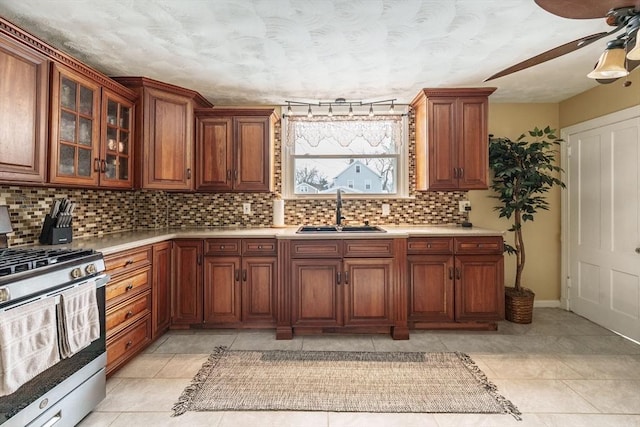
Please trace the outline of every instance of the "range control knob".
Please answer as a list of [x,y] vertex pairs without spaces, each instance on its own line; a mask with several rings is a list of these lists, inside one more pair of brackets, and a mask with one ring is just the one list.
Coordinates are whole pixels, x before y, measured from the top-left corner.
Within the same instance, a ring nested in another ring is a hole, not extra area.
[[72,269],[70,274],[73,279],[76,279],[82,277],[83,274],[81,269],[79,268],[75,268],[73,269]]
[[3,287],[1,288],[0,289],[0,302],[5,302],[10,300],[11,298],[10,293],[8,288],[4,287]]
[[90,274],[94,274],[97,272],[97,268],[96,268],[95,264],[90,264],[85,267],[85,269],[86,273],[92,275]]

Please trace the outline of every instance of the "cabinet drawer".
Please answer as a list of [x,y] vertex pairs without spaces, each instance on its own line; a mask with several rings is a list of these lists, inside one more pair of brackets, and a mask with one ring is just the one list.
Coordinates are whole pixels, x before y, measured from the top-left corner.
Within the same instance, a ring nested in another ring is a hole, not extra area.
[[107,284],[106,291],[107,308],[109,308],[128,297],[136,294],[150,288],[151,278],[151,267],[147,267],[142,270],[120,278]]
[[109,338],[121,330],[129,326],[149,313],[151,313],[151,293],[147,290],[146,292],[130,301],[129,301],[106,312],[106,324],[107,338]]
[[218,256],[241,255],[241,246],[240,239],[205,239],[205,255],[212,256]]
[[421,237],[419,238],[409,238],[407,244],[407,254],[448,254],[453,253],[453,238],[445,237]]
[[489,236],[483,237],[477,236],[475,237],[458,237],[454,239],[455,251],[456,254],[463,254],[467,253],[472,254],[503,254],[503,239],[499,236]]
[[106,342],[107,352],[107,373],[109,373],[118,367],[144,347],[151,339],[151,316],[147,315],[131,326],[115,336]]
[[150,245],[105,256],[105,263],[107,272],[112,277],[150,265],[152,258],[152,249]]
[[344,257],[393,257],[393,239],[376,239],[374,240],[344,240]]
[[323,240],[301,241],[291,240],[291,258],[342,258],[342,241],[336,240]]
[[277,244],[275,239],[242,239],[242,256],[276,256],[277,252]]

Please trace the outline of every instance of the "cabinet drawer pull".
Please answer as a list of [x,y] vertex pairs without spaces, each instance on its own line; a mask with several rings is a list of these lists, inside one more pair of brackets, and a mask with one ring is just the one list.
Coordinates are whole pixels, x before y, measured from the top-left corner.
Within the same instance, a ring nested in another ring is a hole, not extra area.
[[131,347],[133,343],[133,342],[134,341],[130,340],[126,342],[125,347],[127,349]]
[[427,248],[430,248],[428,249],[432,248],[432,244],[430,243],[429,243],[427,244]]
[[128,259],[125,263],[124,265],[125,267],[130,265],[134,263],[135,262],[131,259]]
[[125,315],[125,319],[128,319],[133,316],[133,313],[130,309]]
[[220,245],[219,249],[220,247],[220,250],[224,250],[225,248],[225,246],[224,245]]
[[258,247],[258,249],[262,249],[262,245],[258,245],[257,249]]
[[128,291],[132,290],[134,286],[132,285],[134,284],[130,283],[126,286],[125,291],[129,292]]

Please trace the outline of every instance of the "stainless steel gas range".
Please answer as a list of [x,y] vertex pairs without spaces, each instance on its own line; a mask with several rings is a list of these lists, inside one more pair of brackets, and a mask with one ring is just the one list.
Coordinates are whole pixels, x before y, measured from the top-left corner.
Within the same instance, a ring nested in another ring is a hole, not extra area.
[[98,307],[100,330],[99,337],[69,357],[64,358],[25,383],[13,393],[0,397],[0,427],[44,426],[55,427],[75,426],[106,396],[105,286],[109,278],[105,273],[105,263],[101,253],[82,249],[5,248],[0,250],[0,311],[25,310],[31,303],[55,297],[58,306],[60,296],[63,292],[81,285],[96,284],[95,298]]

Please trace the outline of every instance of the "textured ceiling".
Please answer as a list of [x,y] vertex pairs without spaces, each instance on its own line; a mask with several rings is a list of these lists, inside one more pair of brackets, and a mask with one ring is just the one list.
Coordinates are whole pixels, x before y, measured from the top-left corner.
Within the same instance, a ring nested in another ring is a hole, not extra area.
[[502,69],[556,46],[586,35],[610,29],[602,20],[574,20],[557,17],[542,10],[531,0],[139,0],[0,0],[0,15],[26,30],[108,75],[141,75],[197,90],[216,105],[282,104],[284,100],[315,101],[343,98],[369,101],[395,98],[406,104],[424,87],[498,86],[498,90],[490,97],[493,102],[557,102],[598,85],[586,77],[604,48],[607,38],[558,59],[487,83],[482,81]]

